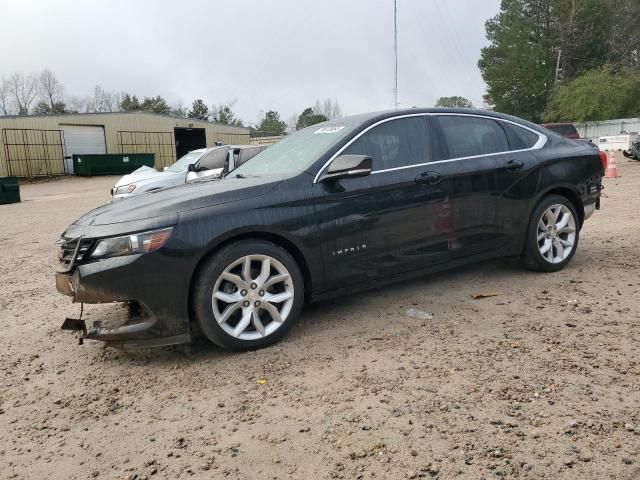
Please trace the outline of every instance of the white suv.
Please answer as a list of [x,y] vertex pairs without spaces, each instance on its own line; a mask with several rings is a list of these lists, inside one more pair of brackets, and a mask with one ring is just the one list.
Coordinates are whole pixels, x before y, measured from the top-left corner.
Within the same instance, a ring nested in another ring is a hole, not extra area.
[[111,190],[113,200],[126,198],[150,191],[177,185],[201,178],[212,176],[218,177],[232,170],[265,149],[265,146],[242,145],[229,146],[227,145],[195,150],[189,152],[169,167],[165,167],[164,171],[160,172],[153,168],[145,166],[141,167],[130,174],[122,176]]

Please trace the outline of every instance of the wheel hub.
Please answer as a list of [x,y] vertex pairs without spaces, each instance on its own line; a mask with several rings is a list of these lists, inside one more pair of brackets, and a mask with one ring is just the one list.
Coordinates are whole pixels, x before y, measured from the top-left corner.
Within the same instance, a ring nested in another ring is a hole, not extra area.
[[560,204],[554,204],[545,210],[540,219],[538,225],[537,238],[539,251],[543,258],[550,263],[559,263],[563,261],[570,255],[574,248],[576,235],[576,221],[571,211],[566,205]]
[[271,334],[281,326],[287,318],[293,306],[294,294],[293,283],[289,273],[282,263],[275,259],[266,255],[248,255],[233,262],[222,272],[214,285],[212,296],[212,306],[214,317],[222,329],[231,336],[243,340],[255,340]]

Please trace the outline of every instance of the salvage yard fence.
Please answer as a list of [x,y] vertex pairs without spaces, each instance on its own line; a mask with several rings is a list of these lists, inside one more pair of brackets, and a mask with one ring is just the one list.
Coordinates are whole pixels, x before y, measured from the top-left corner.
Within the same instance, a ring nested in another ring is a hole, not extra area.
[[123,154],[132,153],[155,153],[155,167],[160,169],[175,162],[176,158],[175,141],[173,132],[157,132],[135,131],[118,131],[118,139],[119,153]]
[[625,119],[619,119],[600,121],[593,121],[574,124],[581,137],[592,139],[596,144],[599,137],[626,134],[635,134],[640,132],[640,118],[629,118]]
[[27,178],[62,175],[68,174],[64,160],[64,134],[62,130],[22,129],[5,128],[1,130],[8,176],[27,177]]

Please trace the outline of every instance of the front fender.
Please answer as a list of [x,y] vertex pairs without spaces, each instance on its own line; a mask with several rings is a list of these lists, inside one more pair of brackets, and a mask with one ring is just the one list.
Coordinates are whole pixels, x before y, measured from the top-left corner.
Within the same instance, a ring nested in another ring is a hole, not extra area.
[[237,239],[248,238],[261,238],[279,244],[290,252],[307,272],[312,285],[319,286],[324,283],[324,269],[321,255],[319,255],[319,243],[316,222],[312,204],[304,201],[294,205],[290,204],[285,208],[278,206],[267,206],[252,208],[243,208],[239,205],[227,204],[180,213],[178,225],[174,233],[184,244],[193,264],[194,273],[203,259],[222,246]]

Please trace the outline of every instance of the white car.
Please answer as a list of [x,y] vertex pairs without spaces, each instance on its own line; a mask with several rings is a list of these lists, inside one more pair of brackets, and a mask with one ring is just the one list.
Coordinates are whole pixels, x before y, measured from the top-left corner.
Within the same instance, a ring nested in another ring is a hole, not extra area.
[[130,174],[122,176],[111,190],[113,200],[126,198],[143,193],[185,183],[205,177],[218,177],[232,170],[267,147],[264,146],[242,145],[230,146],[226,145],[194,150],[186,154],[173,164],[160,172],[153,168],[145,166],[141,167]]

